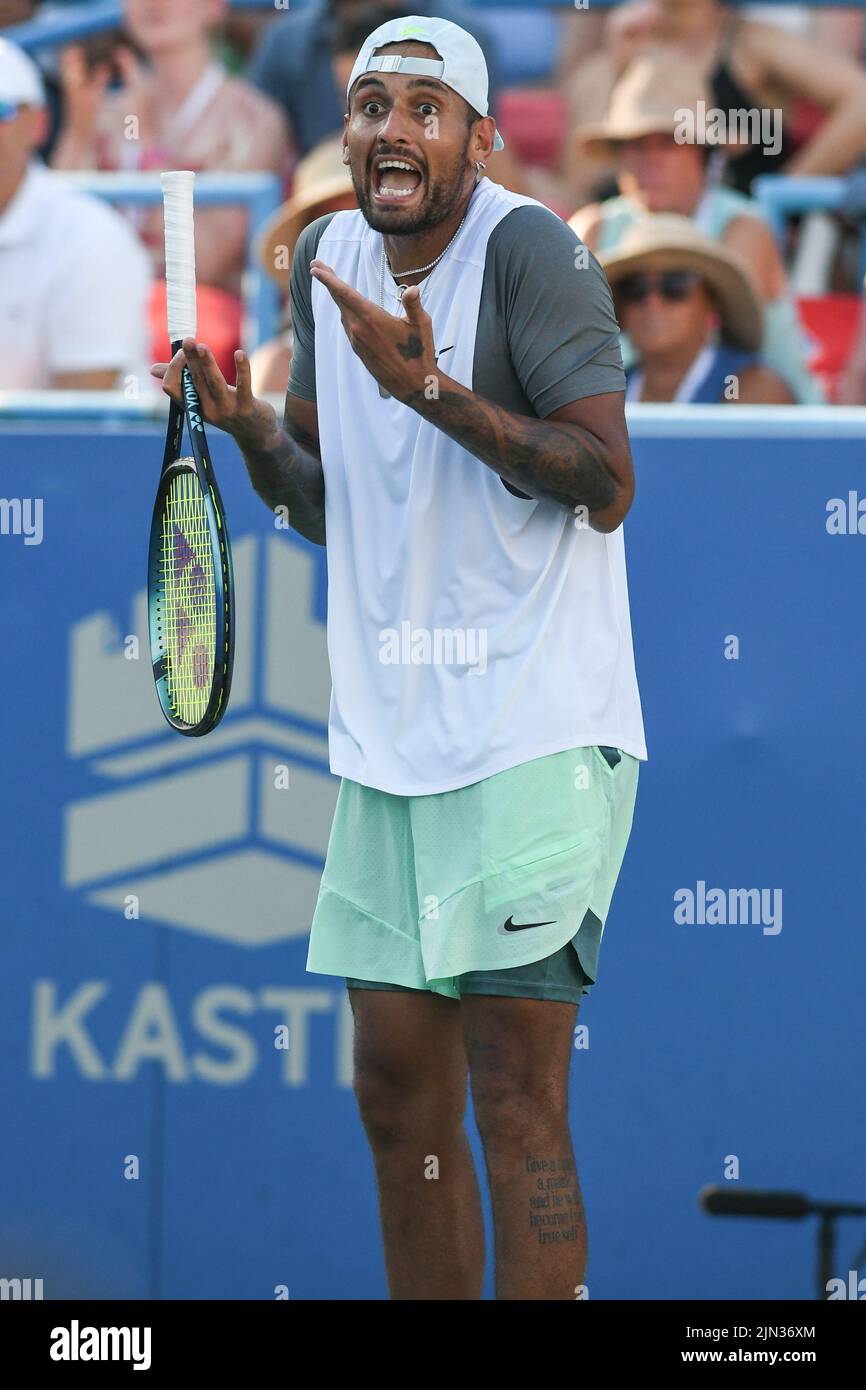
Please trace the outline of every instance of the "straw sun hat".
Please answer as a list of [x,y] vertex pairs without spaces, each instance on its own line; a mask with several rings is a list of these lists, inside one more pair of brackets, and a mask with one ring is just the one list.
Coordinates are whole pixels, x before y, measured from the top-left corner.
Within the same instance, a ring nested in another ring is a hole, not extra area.
[[295,168],[292,197],[278,208],[265,223],[258,236],[256,248],[260,261],[267,274],[284,289],[288,288],[290,277],[290,265],[297,239],[304,227],[322,213],[329,202],[341,200],[346,207],[356,207],[353,184],[349,170],[342,160],[342,136],[320,142]]
[[[696,122],[700,111],[706,112],[714,106],[711,92],[700,70],[677,53],[668,49],[654,48],[633,60],[613,87],[604,121],[585,125],[578,133],[578,147],[586,158],[615,162],[618,144],[654,133],[673,135],[681,125],[684,113],[691,113]],[[718,138],[713,143],[726,143]]]
[[628,276],[645,271],[690,270],[696,272],[711,291],[718,307],[724,340],[751,351],[757,350],[762,340],[764,317],[761,300],[748,265],[740,256],[707,237],[691,219],[673,214],[657,214],[646,217],[630,229],[615,251],[597,254],[616,298],[617,286]]

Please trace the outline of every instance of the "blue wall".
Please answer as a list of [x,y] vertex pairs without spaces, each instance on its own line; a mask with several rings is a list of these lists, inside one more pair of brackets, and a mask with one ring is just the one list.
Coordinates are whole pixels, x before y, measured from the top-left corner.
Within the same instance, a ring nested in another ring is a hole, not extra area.
[[[306,935],[336,785],[327,771],[322,554],[273,529],[230,444],[215,438],[215,457],[237,552],[240,650],[230,715],[208,740],[181,740],[161,723],[148,670],[143,601],[148,523],[161,452],[161,428],[62,430],[9,426],[0,437],[2,497],[44,499],[42,544],[0,534],[0,619],[4,636],[3,861],[0,1045],[5,1137],[0,1160],[0,1275],[45,1278],[45,1296],[271,1298],[279,1284],[294,1298],[381,1298],[385,1293],[371,1165],[350,1089],[351,1026],[340,981],[304,974]],[[711,1220],[696,1209],[696,1192],[723,1180],[726,1155],[739,1158],[741,1185],[803,1188],[815,1197],[865,1200],[862,1029],[866,950],[863,920],[863,808],[866,795],[864,584],[865,535],[828,535],[827,500],[866,495],[863,438],[764,439],[635,437],[638,495],[627,529],[632,615],[651,761],[643,767],[633,837],[605,933],[599,983],[580,1011],[591,1044],[572,1059],[572,1123],[590,1225],[590,1297],[811,1298],[814,1236],[812,1226]],[[710,888],[780,890],[783,926],[676,924],[674,894],[702,881]],[[863,1223],[842,1224],[838,1272],[849,1269]],[[290,1021],[289,1053],[274,1049],[274,1025]],[[289,791],[274,789],[274,767],[289,767]],[[140,1178],[123,1177],[127,1156],[138,1156]]]

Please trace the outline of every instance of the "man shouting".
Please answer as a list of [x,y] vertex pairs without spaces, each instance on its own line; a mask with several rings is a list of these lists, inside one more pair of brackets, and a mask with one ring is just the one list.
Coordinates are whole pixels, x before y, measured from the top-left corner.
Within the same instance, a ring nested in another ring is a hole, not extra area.
[[186,359],[209,420],[236,438],[255,488],[270,507],[287,506],[294,528],[327,548],[331,769],[342,778],[310,941],[308,970],[346,977],[355,1021],[355,1091],[375,1162],[390,1293],[396,1299],[478,1299],[484,1270],[482,1209],[464,1122],[468,1081],[484,1149],[495,1230],[496,1295],[503,1299],[573,1299],[586,1274],[586,1230],[568,1123],[568,1069],[578,1003],[596,979],[602,932],[630,831],[644,737],[633,659],[622,526],[635,490],[624,412],[624,376],[610,292],[597,262],[555,213],[484,178],[485,159],[502,144],[488,107],[487,67],[475,39],[451,22],[414,16],[387,22],[368,36],[350,76],[343,148],[360,208],[321,216],[300,235],[291,272],[295,346],[282,429],[270,407],[251,396],[247,358],[237,354],[237,387],[227,386],[206,347],[189,338],[171,365],[154,368],[175,397]]

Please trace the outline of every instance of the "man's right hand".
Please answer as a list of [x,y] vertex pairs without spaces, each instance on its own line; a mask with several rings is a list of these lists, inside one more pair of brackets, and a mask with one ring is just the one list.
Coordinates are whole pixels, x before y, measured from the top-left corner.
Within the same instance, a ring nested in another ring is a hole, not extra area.
[[191,337],[183,339],[181,348],[169,363],[156,363],[151,368],[151,375],[163,381],[163,391],[182,406],[182,368],[187,365],[198,393],[204,420],[233,436],[239,444],[262,448],[279,427],[275,412],[268,403],[257,399],[252,393],[249,358],[240,350],[235,352],[236,383],[234,387],[228,385],[210,349]]

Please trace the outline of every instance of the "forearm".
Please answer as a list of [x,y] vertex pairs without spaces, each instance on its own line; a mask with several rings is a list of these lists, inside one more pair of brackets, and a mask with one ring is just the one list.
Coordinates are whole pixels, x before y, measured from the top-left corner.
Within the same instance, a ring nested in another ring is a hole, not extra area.
[[829,176],[847,173],[866,151],[866,98],[861,97],[842,106],[829,114],[812,139],[788,161],[783,171],[790,176]]
[[[620,498],[620,487],[603,442],[579,425],[536,418],[510,412],[447,377],[438,377],[438,395],[429,401],[421,391],[406,403],[483,462],[514,487],[534,498],[549,500],[571,511],[582,505],[589,513],[612,514]],[[607,516],[601,515],[597,529],[608,530]]]
[[86,134],[68,128],[62,129],[56,142],[51,158],[51,167],[58,171],[76,171],[96,169],[95,142],[91,133]]
[[317,544],[325,545],[325,497],[323,467],[320,460],[312,450],[315,441],[310,441],[310,451],[295,442],[280,425],[272,409],[267,407],[271,419],[263,418],[257,428],[235,431],[234,436],[243,457],[253,488],[272,511],[285,506],[289,523],[298,533]]

